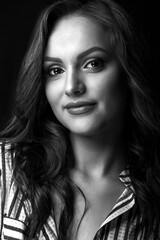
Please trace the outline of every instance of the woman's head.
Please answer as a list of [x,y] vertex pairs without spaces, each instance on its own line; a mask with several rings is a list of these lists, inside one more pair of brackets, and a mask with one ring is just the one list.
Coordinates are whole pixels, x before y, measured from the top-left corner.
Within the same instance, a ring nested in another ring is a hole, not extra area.
[[[45,52],[44,59],[45,85],[45,90],[47,99],[55,115],[62,124],[73,133],[85,135],[91,135],[104,134],[111,138],[117,130],[119,131],[123,124],[126,101],[124,85],[124,79],[121,79],[121,67],[112,47],[111,40],[112,33],[110,29],[102,26],[94,20],[76,13],[74,14],[68,15],[59,20],[54,27],[49,37]],[[109,136],[109,131],[112,134]]]
[[[140,63],[139,64],[138,53],[139,49],[136,49],[135,43],[136,43],[135,39],[132,34],[133,32],[125,12],[116,4],[112,1],[108,0],[89,0],[85,1],[79,0],[63,0],[61,1],[55,1],[55,3],[44,10],[37,23],[30,46],[23,63],[19,79],[19,83],[17,88],[16,99],[15,121],[17,125],[18,132],[15,133],[20,136],[21,140],[25,136],[32,139],[36,135],[40,136],[43,131],[46,121],[50,120],[56,124],[61,125],[53,113],[46,97],[45,87],[46,83],[45,72],[43,68],[44,64],[44,59],[48,46],[48,42],[58,23],[69,16],[77,16],[86,19],[92,23],[92,27],[99,28],[105,33],[109,35],[110,40],[110,51],[118,63],[121,70],[121,75],[123,83],[127,91],[127,120],[129,128],[129,134],[132,131],[130,126],[135,127],[132,122],[135,122],[145,128],[144,121],[148,128],[152,128],[151,124],[143,110],[146,104],[146,98],[145,85]],[[61,42],[65,45],[65,39]]]
[[[56,26],[60,20],[69,16],[78,16],[91,22],[93,28],[99,27],[105,33],[109,35],[109,51],[119,64],[118,68],[120,68],[123,73],[123,83],[127,86],[131,86],[130,91],[134,92],[131,85],[138,84],[133,81],[135,62],[134,56],[133,55],[129,61],[130,53],[132,56],[133,48],[133,44],[132,33],[126,15],[120,7],[113,2],[108,0],[102,0],[86,1],[78,0],[74,1],[70,0],[65,0],[63,1],[57,1],[52,5],[45,9],[40,18],[35,29],[32,42],[22,67],[16,100],[17,100],[18,111],[20,120],[23,116],[22,123],[24,124],[28,122],[27,129],[30,125],[32,130],[35,124],[41,129],[45,119],[52,119],[52,121],[57,121],[53,114],[46,98],[45,90],[45,73],[43,68],[44,58],[46,52],[48,41]],[[101,32],[101,41],[105,42]],[[65,39],[61,41],[65,47]]]

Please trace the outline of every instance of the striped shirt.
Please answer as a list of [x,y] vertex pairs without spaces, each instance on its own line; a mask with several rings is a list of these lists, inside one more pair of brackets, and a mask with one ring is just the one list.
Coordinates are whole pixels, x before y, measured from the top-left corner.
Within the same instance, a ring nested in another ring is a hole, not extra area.
[[[9,153],[5,153],[1,150],[0,157],[0,164],[1,178],[0,182],[1,198],[1,205],[0,209],[1,221],[1,239],[12,240],[23,240],[27,239],[24,234],[28,221],[27,217],[32,211],[30,204],[23,199],[23,195],[19,192],[13,181],[12,176],[12,159]],[[118,199],[115,205],[98,230],[93,240],[126,240],[130,239],[130,235],[131,231],[138,221],[138,218],[135,218],[132,222],[132,217],[134,212],[135,204],[135,193],[130,178],[129,169],[125,169],[119,176],[119,179],[124,183],[125,189],[121,195]],[[42,228],[39,234],[36,239],[41,240],[57,240],[57,236],[56,227],[53,215],[50,215],[46,224]],[[135,240],[139,240],[138,236],[135,236]],[[145,237],[142,239],[146,239]]]

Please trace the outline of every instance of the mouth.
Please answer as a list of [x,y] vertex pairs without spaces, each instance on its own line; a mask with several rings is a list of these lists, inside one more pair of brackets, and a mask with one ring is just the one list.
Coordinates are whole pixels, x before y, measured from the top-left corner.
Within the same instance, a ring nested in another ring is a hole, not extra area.
[[92,111],[92,109],[93,111],[96,105],[96,102],[82,101],[78,101],[76,102],[71,102],[65,105],[65,107],[70,114],[75,115],[79,115],[88,113]]

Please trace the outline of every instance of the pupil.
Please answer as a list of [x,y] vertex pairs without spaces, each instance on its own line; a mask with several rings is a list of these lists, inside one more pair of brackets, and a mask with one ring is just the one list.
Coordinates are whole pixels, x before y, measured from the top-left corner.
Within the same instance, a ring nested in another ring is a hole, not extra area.
[[61,70],[57,68],[56,70],[55,68],[55,74],[57,74],[61,73]]
[[92,67],[96,67],[99,66],[99,62],[98,61],[94,61],[93,63],[92,61]]

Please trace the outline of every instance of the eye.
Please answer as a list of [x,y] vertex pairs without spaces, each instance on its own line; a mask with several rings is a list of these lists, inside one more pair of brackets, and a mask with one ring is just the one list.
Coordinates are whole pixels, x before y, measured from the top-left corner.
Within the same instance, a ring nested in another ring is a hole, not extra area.
[[50,76],[55,76],[63,73],[64,71],[62,68],[58,67],[52,67],[47,70],[47,74]]
[[100,59],[94,59],[90,61],[84,66],[84,68],[91,69],[99,69],[103,67],[104,65],[104,60]]

